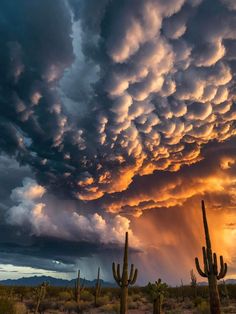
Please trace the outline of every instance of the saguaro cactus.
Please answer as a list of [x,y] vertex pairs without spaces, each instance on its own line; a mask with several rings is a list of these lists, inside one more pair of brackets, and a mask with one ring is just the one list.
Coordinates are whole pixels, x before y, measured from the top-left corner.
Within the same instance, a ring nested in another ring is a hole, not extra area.
[[128,274],[128,232],[126,232],[125,241],[124,256],[123,263],[123,267],[122,276],[120,273],[120,264],[115,265],[115,263],[112,264],[113,275],[116,282],[120,287],[121,288],[120,303],[120,314],[124,314],[127,313],[127,308],[128,286],[131,285],[135,284],[137,277],[138,273],[138,269],[134,269],[134,265],[132,263],[129,275]]
[[217,280],[223,279],[227,272],[227,265],[228,264],[224,263],[223,256],[220,256],[220,271],[218,271],[217,256],[215,252],[213,255],[212,251],[210,238],[207,220],[205,206],[204,201],[202,201],[202,210],[204,229],[205,233],[206,245],[207,246],[202,248],[203,256],[204,270],[201,269],[198,258],[196,256],[195,260],[196,268],[199,274],[203,277],[208,278],[208,282],[210,299],[210,309],[212,314],[221,314],[220,305],[220,301],[218,288],[217,284]]
[[98,267],[98,271],[97,278],[94,291],[94,305],[97,306],[97,300],[101,293],[101,287],[100,272],[100,267]]
[[48,283],[44,282],[36,289],[35,293],[36,292],[37,301],[36,306],[34,313],[34,314],[38,314],[39,308],[41,303],[45,297],[46,295],[46,290],[48,286]]
[[74,292],[74,296],[75,300],[79,305],[81,294],[81,293],[84,289],[85,277],[82,284],[80,282],[80,270],[78,270],[77,279],[76,277]]

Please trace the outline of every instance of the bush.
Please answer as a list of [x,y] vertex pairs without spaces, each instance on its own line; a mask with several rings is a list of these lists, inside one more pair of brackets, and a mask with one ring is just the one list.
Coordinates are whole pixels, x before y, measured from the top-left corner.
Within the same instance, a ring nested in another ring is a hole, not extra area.
[[84,290],[83,292],[82,290],[81,296],[81,300],[89,302],[93,302],[94,301],[94,297],[91,292],[87,291],[89,290]]
[[15,313],[18,314],[27,314],[27,312],[28,312],[26,307],[24,303],[19,303],[19,302],[15,304]]
[[103,306],[100,308],[102,311],[102,312],[111,314],[115,314],[119,313],[119,304],[117,303],[113,304],[107,304]]
[[197,310],[197,314],[209,314],[210,312],[210,310],[208,302],[204,301],[202,301],[199,305],[198,303]]
[[110,299],[108,295],[104,295],[106,296],[102,296],[97,299],[97,305],[100,306],[107,305],[110,301]]
[[69,313],[77,312],[78,310],[78,306],[76,302],[72,301],[67,301],[64,306],[64,309]]
[[0,314],[16,314],[16,311],[14,302],[12,300],[4,298],[1,298],[0,301]]
[[63,301],[67,301],[71,300],[72,296],[71,295],[68,291],[63,291],[59,292],[59,296],[58,294],[59,299]]

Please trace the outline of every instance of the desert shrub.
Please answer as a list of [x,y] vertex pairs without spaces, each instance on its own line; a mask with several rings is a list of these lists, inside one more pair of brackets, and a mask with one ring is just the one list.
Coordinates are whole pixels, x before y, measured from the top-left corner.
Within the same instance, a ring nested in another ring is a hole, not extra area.
[[176,309],[177,308],[177,304],[175,299],[171,298],[168,298],[168,300],[167,298],[163,304],[163,308],[166,310],[167,310],[171,311]]
[[91,307],[91,302],[87,301],[85,301],[81,300],[79,305],[79,309],[82,313],[86,310]]
[[108,295],[104,295],[106,296],[102,296],[98,298],[97,302],[98,306],[102,306],[108,304],[110,301],[110,299]]
[[120,313],[119,312],[119,304],[117,303],[113,304],[107,304],[101,307],[100,310],[105,313],[114,314]]
[[209,314],[210,312],[210,308],[208,302],[204,301],[202,301],[199,305],[198,303],[197,310],[197,314]]
[[142,299],[142,295],[135,293],[134,292],[131,296],[131,299],[135,302],[140,301]]
[[94,301],[94,297],[92,293],[91,292],[87,290],[83,290],[81,294],[81,300],[89,302],[93,302]]
[[131,309],[138,309],[140,306],[140,304],[136,302],[131,301],[131,302],[128,303],[128,308]]
[[5,298],[1,298],[0,301],[0,314],[16,314],[15,304],[14,304],[13,300],[12,300]]
[[65,301],[64,308],[69,314],[74,312],[78,312],[78,304],[74,301],[67,301],[66,303]]
[[17,302],[14,307],[15,307],[15,313],[18,314],[27,314],[27,308],[24,303]]
[[72,297],[70,292],[66,291],[61,291],[60,293],[59,291],[58,298],[62,301],[67,301],[71,300]]
[[182,305],[183,308],[186,309],[193,309],[194,308],[194,304],[193,303],[189,298],[185,298],[185,300],[183,304]]
[[194,299],[194,303],[195,307],[196,307],[201,304],[204,300],[202,297],[197,297]]

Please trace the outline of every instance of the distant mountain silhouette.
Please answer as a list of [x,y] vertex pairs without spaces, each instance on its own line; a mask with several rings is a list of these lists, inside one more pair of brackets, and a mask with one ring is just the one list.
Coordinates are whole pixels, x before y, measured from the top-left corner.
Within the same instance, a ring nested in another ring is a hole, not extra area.
[[[236,284],[236,279],[226,279],[225,282],[227,284]],[[201,286],[207,286],[208,284],[208,282],[198,282],[198,285]],[[221,280],[217,283],[221,284],[222,282],[222,280]]]
[[[23,277],[18,279],[14,279],[0,280],[0,285],[13,286],[37,286],[44,282],[48,282],[50,286],[65,287],[74,287],[76,279],[69,280],[56,278],[48,276],[34,276],[32,277]],[[102,280],[102,286],[105,287],[116,287],[115,283],[113,283],[107,282]],[[95,279],[91,281],[89,280],[85,280],[85,286],[90,287],[94,286],[96,281]],[[83,279],[80,280],[83,281]]]
[[[0,285],[11,286],[37,286],[44,282],[48,282],[50,286],[63,287],[74,287],[76,279],[69,280],[56,278],[49,276],[34,276],[32,277],[23,277],[18,279],[14,279],[0,280]],[[116,283],[108,282],[102,280],[102,286],[105,287],[117,287]],[[93,287],[95,284],[95,279],[93,280],[85,280],[85,286],[88,287]],[[236,284],[236,279],[229,279],[225,280],[226,285],[227,284]],[[201,286],[205,286],[209,283],[205,282],[199,282],[198,285]],[[83,279],[80,280],[83,281]]]

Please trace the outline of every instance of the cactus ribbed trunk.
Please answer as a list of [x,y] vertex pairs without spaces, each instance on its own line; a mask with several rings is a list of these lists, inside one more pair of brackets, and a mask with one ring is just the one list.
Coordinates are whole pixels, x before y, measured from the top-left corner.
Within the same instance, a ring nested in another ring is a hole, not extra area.
[[210,275],[208,278],[209,287],[210,305],[211,314],[219,314],[221,313],[220,306],[220,301],[216,277],[214,275]]
[[121,294],[120,298],[121,296],[120,303],[120,314],[125,314],[127,313],[128,305],[127,301],[128,297],[128,287],[122,287],[121,290]]
[[100,267],[98,267],[98,271],[97,278],[95,286],[94,297],[94,304],[96,308],[98,305],[98,303],[97,302],[101,292],[101,288],[100,273]]
[[153,314],[162,314],[162,309],[161,311],[162,307],[162,302],[160,296],[154,300],[153,305]]

